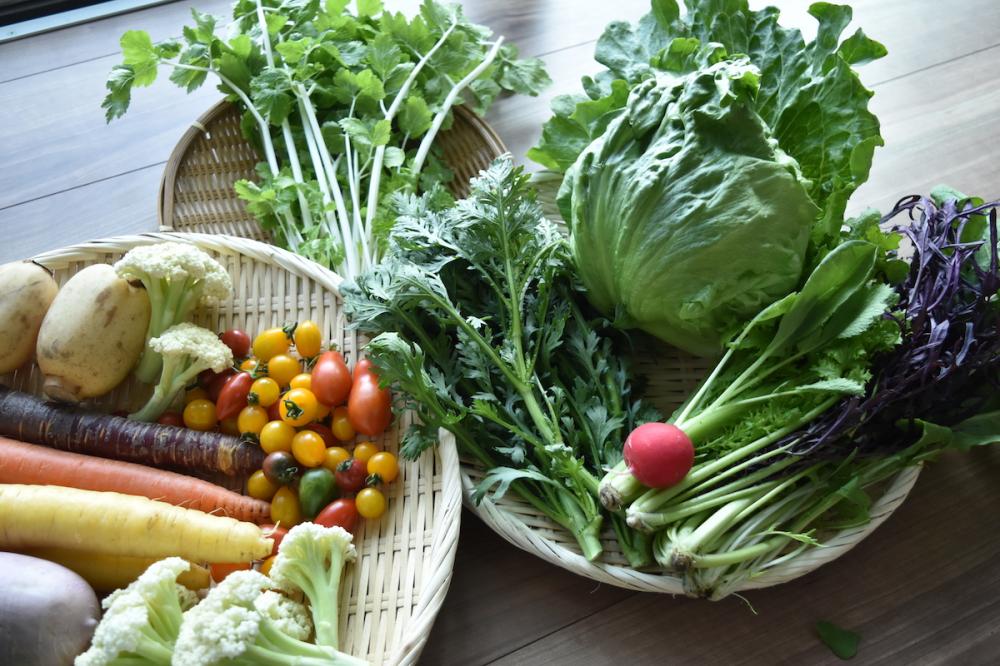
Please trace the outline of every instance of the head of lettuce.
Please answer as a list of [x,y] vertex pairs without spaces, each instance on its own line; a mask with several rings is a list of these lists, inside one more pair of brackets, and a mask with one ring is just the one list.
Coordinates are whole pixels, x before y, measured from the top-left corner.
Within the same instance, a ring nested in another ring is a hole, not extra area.
[[683,75],[662,71],[633,87],[624,110],[608,124],[606,130],[586,148],[566,174],[559,195],[560,210],[569,227],[577,265],[592,304],[624,326],[637,327],[694,354],[709,355],[720,351],[725,340],[759,310],[797,288],[811,231],[820,212],[808,193],[810,182],[803,177],[797,162],[779,148],[771,130],[754,109],[759,82],[757,69],[742,57],[714,63]]

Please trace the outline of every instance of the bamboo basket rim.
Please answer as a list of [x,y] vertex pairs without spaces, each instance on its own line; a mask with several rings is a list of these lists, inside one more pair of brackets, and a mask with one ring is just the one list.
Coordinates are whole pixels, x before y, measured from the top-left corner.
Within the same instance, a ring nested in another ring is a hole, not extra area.
[[[458,542],[461,514],[461,487],[458,456],[454,436],[441,429],[434,454],[439,458],[434,478],[426,480],[432,489],[439,475],[441,487],[440,501],[435,503],[431,529],[433,537],[428,551],[420,550],[418,557],[425,570],[419,578],[422,582],[421,588],[414,590],[419,596],[396,642],[386,644],[386,663],[405,665],[415,664],[428,638],[435,619],[450,585]],[[166,241],[189,242],[203,249],[222,253],[234,253],[251,259],[254,263],[274,266],[297,277],[310,280],[332,295],[336,303],[342,303],[339,287],[343,280],[340,276],[315,263],[276,246],[246,238],[216,234],[151,232],[142,234],[117,236],[81,243],[40,253],[29,259],[44,266],[61,263],[84,262],[95,263],[93,258],[102,254],[122,252],[137,246]],[[344,577],[350,577],[361,562],[348,570]],[[400,491],[400,496],[392,501],[406,502],[406,496]],[[419,484],[419,479],[413,479],[412,483]],[[399,540],[397,534],[391,541]],[[395,549],[390,543],[386,548]]]

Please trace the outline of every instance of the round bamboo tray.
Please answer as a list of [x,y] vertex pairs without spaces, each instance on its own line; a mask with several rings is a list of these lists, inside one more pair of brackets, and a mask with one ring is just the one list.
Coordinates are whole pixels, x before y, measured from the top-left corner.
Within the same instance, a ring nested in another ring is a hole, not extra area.
[[[267,238],[261,229],[244,210],[231,187],[235,179],[252,177],[257,157],[240,133],[238,112],[227,103],[220,103],[204,114],[182,138],[170,158],[161,185],[159,217],[164,228],[235,234],[256,238]],[[640,571],[628,567],[610,528],[601,536],[605,549],[599,562],[589,562],[581,555],[573,537],[529,505],[509,494],[496,504],[485,499],[478,505],[471,500],[472,489],[484,473],[469,461],[461,461],[461,477],[466,506],[508,542],[551,563],[594,580],[629,589],[674,594],[685,594],[681,578],[663,573]],[[793,580],[842,555],[873,531],[902,503],[916,479],[920,469],[911,468],[898,475],[871,509],[872,520],[866,526],[845,530],[824,540],[824,547],[808,550],[745,584],[741,589],[755,589]],[[711,363],[655,342],[637,354],[637,372],[648,380],[647,398],[668,414],[693,390],[711,367]],[[447,162],[457,176],[450,185],[453,195],[461,197],[468,194],[468,179],[507,150],[487,123],[461,106],[456,108],[454,126],[438,138]],[[546,215],[559,220],[553,197],[558,181],[550,176],[536,182]]]
[[[386,487],[388,510],[380,520],[362,521],[354,536],[358,560],[347,568],[341,590],[341,649],[374,664],[415,664],[449,586],[458,539],[462,496],[456,448],[452,437],[443,431],[439,447],[416,461],[401,461],[399,480]],[[229,303],[195,312],[195,322],[215,331],[235,327],[251,331],[309,318],[320,325],[324,339],[336,344],[352,366],[364,344],[357,334],[347,329],[338,288],[341,278],[320,266],[274,246],[237,237],[197,234],[149,234],[111,238],[47,252],[33,259],[53,271],[60,285],[86,264],[112,263],[132,247],[168,240],[192,243],[208,252],[224,265],[232,278],[235,295]],[[150,389],[130,379],[110,394],[89,405],[104,410],[137,408],[144,403]],[[0,383],[40,396],[42,375],[33,363],[0,378]],[[379,438],[380,447],[397,453],[399,441],[412,419],[407,413]]]

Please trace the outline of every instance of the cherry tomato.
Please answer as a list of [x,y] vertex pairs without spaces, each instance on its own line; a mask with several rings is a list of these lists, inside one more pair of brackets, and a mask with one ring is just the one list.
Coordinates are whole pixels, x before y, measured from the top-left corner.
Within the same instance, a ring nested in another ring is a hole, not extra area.
[[355,431],[370,436],[381,434],[389,425],[392,417],[391,406],[391,394],[389,390],[379,388],[379,379],[372,369],[372,363],[367,359],[363,359],[357,363],[354,374],[354,381],[348,399],[348,412],[351,423]]
[[335,437],[340,441],[345,442],[353,440],[356,434],[349,418],[347,408],[343,407],[336,407],[333,412],[331,429]]
[[275,559],[276,559],[276,555],[272,555],[263,560],[260,566],[259,570],[264,576],[269,576],[272,567]]
[[317,402],[317,407],[316,420],[318,421],[323,420],[331,414],[332,408],[329,406],[319,402]]
[[259,362],[267,362],[275,356],[287,353],[290,346],[290,341],[288,336],[282,328],[278,327],[273,327],[262,332],[253,340],[252,349]]
[[321,353],[312,369],[312,388],[319,402],[331,406],[341,405],[347,400],[352,387],[352,381],[351,374],[341,354],[335,351]]
[[254,380],[249,372],[239,372],[228,379],[221,389],[216,400],[217,417],[221,420],[236,416],[248,405],[248,397]]
[[240,370],[253,373],[253,371],[257,368],[258,364],[258,360],[251,358],[242,361],[239,366]]
[[296,492],[292,489],[286,486],[279,489],[275,495],[271,502],[270,515],[272,522],[288,529],[301,522],[302,517],[301,510]]
[[308,373],[299,373],[292,378],[289,383],[289,388],[301,388],[311,390],[311,375]]
[[296,327],[294,333],[294,340],[296,349],[300,356],[304,358],[310,358],[319,354],[322,342],[322,335],[319,326],[314,322],[310,320],[306,320],[299,323]]
[[355,499],[358,513],[363,517],[367,519],[376,519],[382,516],[386,509],[386,499],[383,493],[379,489],[368,487],[359,491]]
[[332,471],[336,471],[336,468],[342,463],[350,458],[349,452],[345,448],[338,446],[333,446],[328,448],[327,448],[323,465]]
[[296,432],[294,427],[281,420],[272,420],[265,424],[261,430],[259,435],[259,439],[261,447],[266,453],[272,453],[276,451],[285,451],[290,452],[292,449],[292,442]]
[[353,532],[357,522],[358,515],[355,500],[350,498],[342,498],[333,501],[317,514],[313,521],[315,523],[327,527],[339,526],[349,532]]
[[292,443],[292,452],[296,460],[303,465],[307,467],[317,467],[321,465],[325,459],[326,449],[323,439],[318,433],[310,430],[303,430],[296,434]]
[[367,474],[367,469],[365,463],[356,459],[349,459],[340,464],[335,471],[337,486],[342,490],[346,492],[357,492],[364,487]]
[[184,427],[184,421],[181,413],[174,411],[168,411],[161,414],[157,421],[159,424],[180,427]]
[[195,387],[186,391],[184,402],[186,404],[198,399],[209,399],[209,395],[206,389],[200,386],[195,386]]
[[271,538],[273,542],[271,556],[277,555],[281,543],[283,539],[288,533],[288,529],[284,527],[280,527],[272,524],[261,524],[261,528],[266,538]]
[[265,476],[263,470],[258,470],[251,475],[247,482],[247,493],[253,498],[267,501],[271,500],[278,489],[280,485],[275,484]]
[[234,358],[239,359],[245,358],[249,356],[251,345],[251,340],[249,336],[245,331],[238,329],[230,329],[218,335],[220,339],[232,352]]
[[238,428],[240,434],[251,433],[259,436],[262,430],[269,422],[266,409],[256,405],[248,405],[241,410],[238,417]]
[[186,405],[183,412],[183,419],[185,426],[192,430],[207,431],[214,429],[217,423],[216,408],[214,402],[204,399],[196,400]]
[[292,483],[299,475],[301,471],[300,466],[291,453],[284,451],[277,451],[269,454],[263,461],[262,470],[267,479],[275,484],[284,486]]
[[303,426],[314,420],[316,414],[317,404],[315,397],[308,389],[291,389],[282,396],[279,401],[281,419],[296,427]]
[[271,405],[267,407],[268,416],[270,421],[282,420],[280,409],[280,398]]
[[282,387],[289,385],[292,379],[301,373],[301,365],[298,359],[288,354],[280,354],[273,357],[267,362],[268,370],[268,376],[275,380]]
[[256,404],[266,408],[274,404],[278,399],[280,395],[280,388],[277,382],[273,379],[269,377],[262,377],[255,380],[252,385],[248,397],[249,404]]
[[233,417],[226,419],[219,422],[219,431],[225,434],[234,436],[238,436],[242,433],[240,431],[237,417]]
[[366,463],[368,462],[370,458],[378,452],[378,446],[373,442],[367,440],[356,445],[352,454],[354,458]]
[[248,570],[251,568],[251,563],[211,563],[209,567],[212,580],[218,583],[232,573],[237,571]]
[[301,479],[297,487],[300,507],[305,517],[311,519],[315,517],[321,509],[338,496],[334,473],[324,467],[319,467],[306,472]]
[[369,475],[377,475],[382,482],[387,483],[391,483],[398,477],[399,469],[397,460],[395,456],[388,452],[379,452],[370,457],[367,462],[366,468]]
[[218,400],[223,388],[230,378],[237,374],[236,369],[228,368],[220,373],[215,373],[204,385],[208,393],[208,399],[214,402]]

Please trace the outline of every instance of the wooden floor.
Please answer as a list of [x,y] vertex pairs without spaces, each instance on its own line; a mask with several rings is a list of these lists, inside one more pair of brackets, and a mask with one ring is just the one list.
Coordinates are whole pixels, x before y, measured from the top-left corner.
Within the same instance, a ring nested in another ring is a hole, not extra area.
[[[747,596],[755,611],[738,599],[715,603],[634,593],[591,583],[515,550],[466,513],[453,584],[423,657],[426,664],[775,664],[813,664],[837,662],[812,634],[815,621],[826,618],[863,636],[857,664],[998,664],[1000,655],[1000,449],[947,455],[924,472],[908,502],[875,534],[842,559],[794,583]],[[111,235],[156,229],[155,192],[167,156],[187,125],[219,96],[210,87],[187,97],[168,84],[140,91],[127,118],[106,127],[99,105],[107,72],[117,60],[117,38],[128,28],[146,28],[156,40],[178,34],[192,4],[183,1],[0,45],[0,262],[66,244]],[[863,68],[863,80],[876,91],[872,106],[881,119],[887,147],[877,151],[871,179],[852,199],[851,211],[871,205],[884,210],[900,197],[944,181],[966,192],[1000,199],[1000,3],[996,0],[857,0],[855,21],[889,48],[889,57]],[[597,69],[591,58],[595,39],[609,19],[636,19],[648,5],[636,0],[466,0],[467,14],[517,42],[523,53],[543,57],[556,83],[543,99],[514,98],[498,102],[489,119],[517,156],[536,140],[551,95],[578,90],[578,77]],[[805,1],[782,1],[788,22],[813,32]],[[223,14],[227,1],[197,0],[198,9]]]

